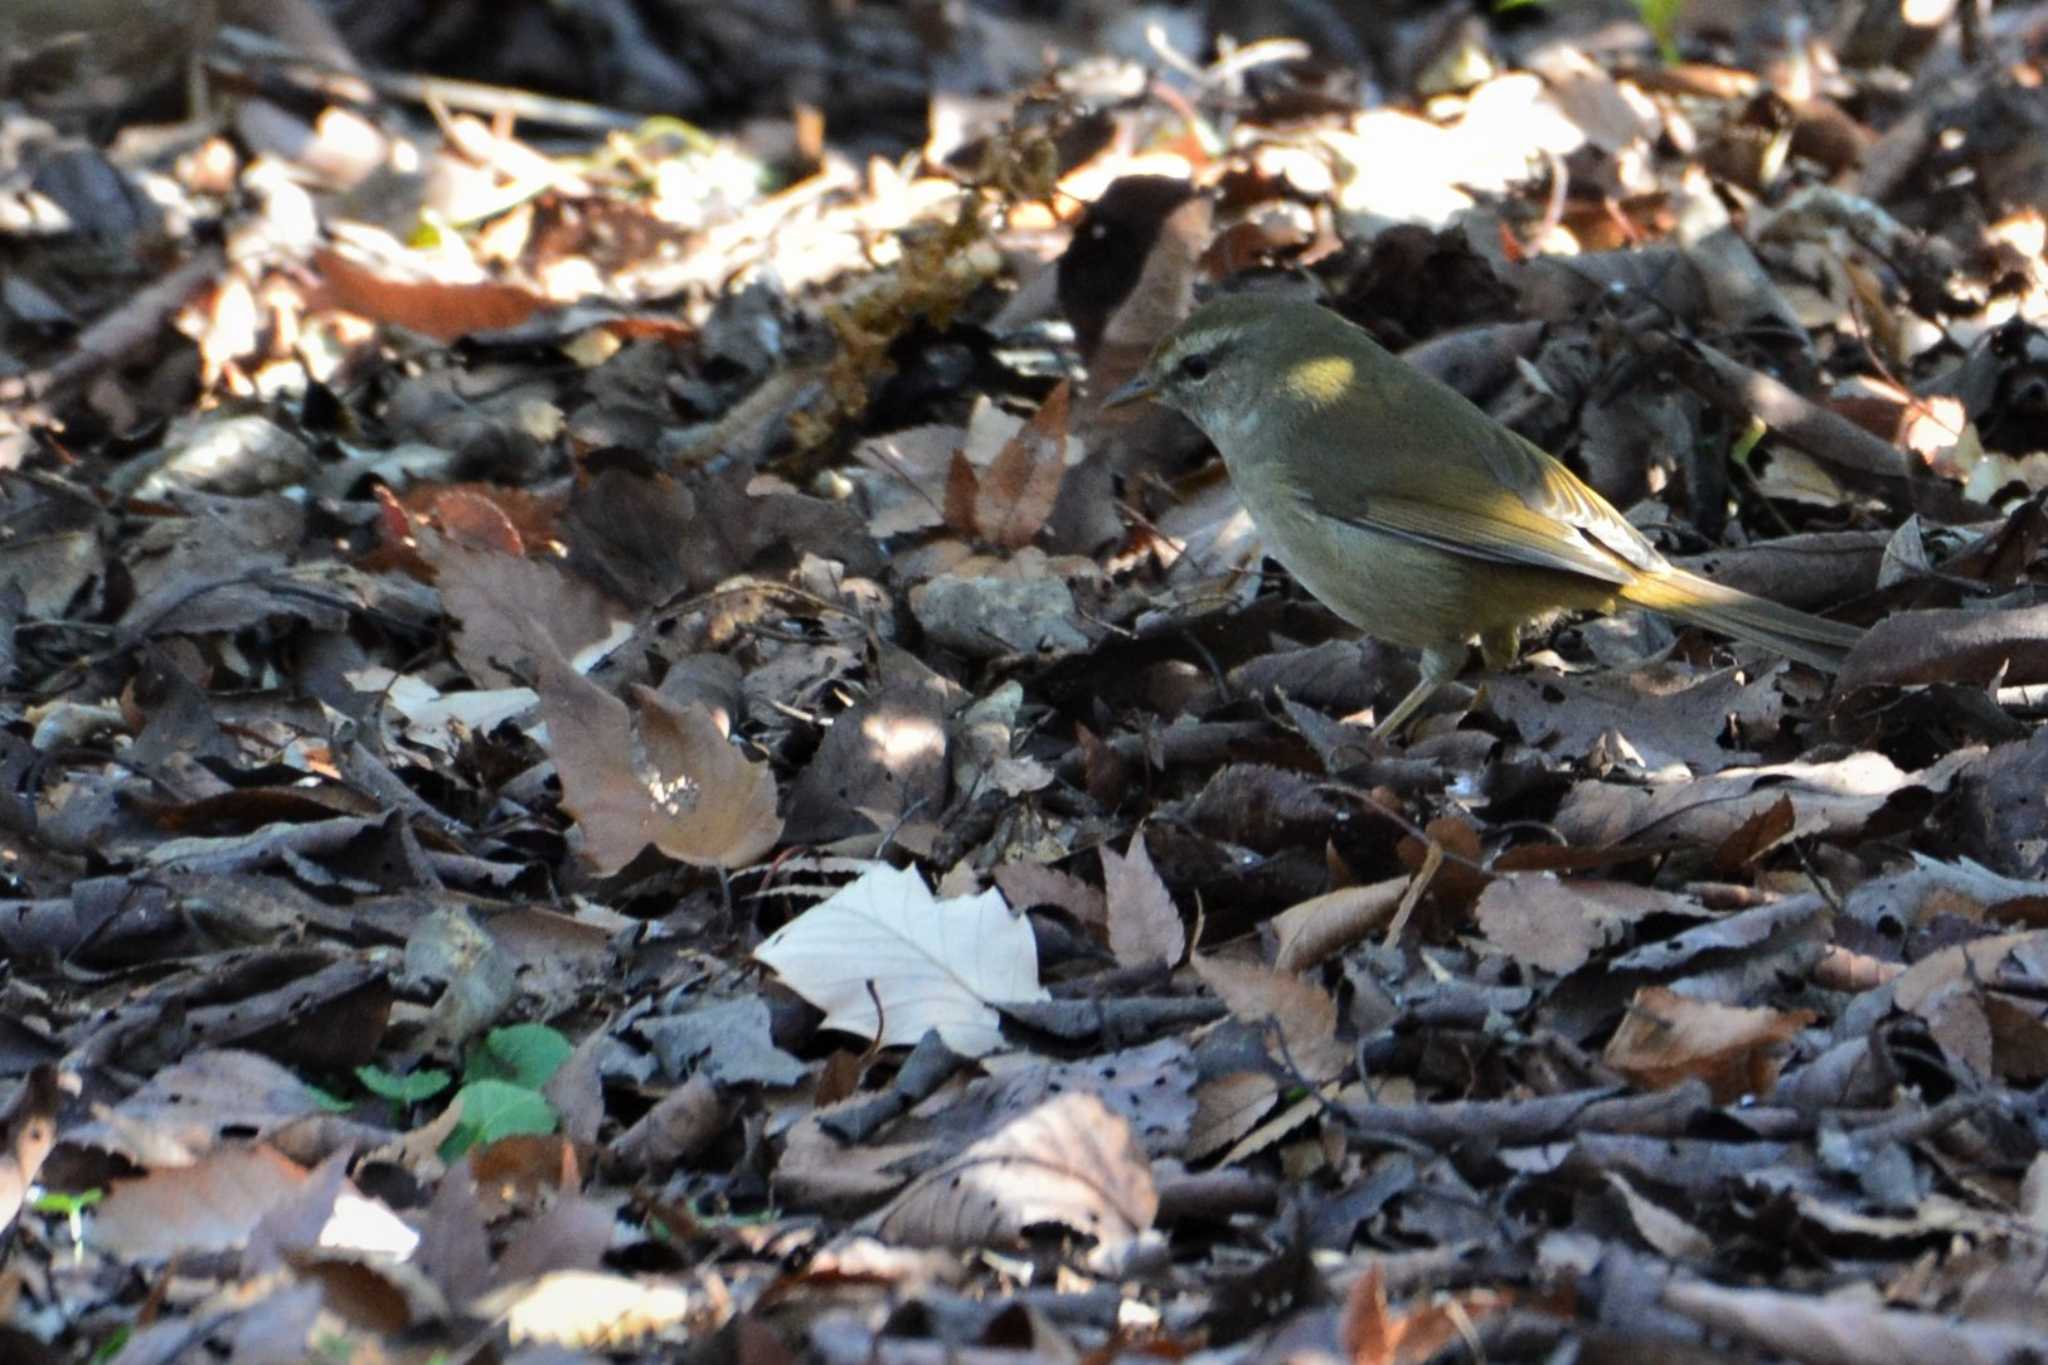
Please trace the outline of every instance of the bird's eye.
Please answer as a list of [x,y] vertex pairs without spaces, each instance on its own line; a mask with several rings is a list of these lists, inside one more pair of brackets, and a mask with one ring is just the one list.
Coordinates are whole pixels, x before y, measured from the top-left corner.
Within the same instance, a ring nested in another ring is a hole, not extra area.
[[1204,354],[1192,354],[1187,356],[1180,362],[1179,370],[1183,378],[1194,381],[1205,379],[1211,371],[1210,359]]

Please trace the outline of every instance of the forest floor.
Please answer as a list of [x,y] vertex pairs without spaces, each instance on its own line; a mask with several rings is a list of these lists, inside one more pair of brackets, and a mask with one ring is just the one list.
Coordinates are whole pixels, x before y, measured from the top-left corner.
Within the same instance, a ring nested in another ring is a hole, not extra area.
[[[1291,32],[1258,10],[1057,6],[438,4],[331,8],[350,59],[297,60],[235,23],[140,58],[55,6],[0,118],[0,1353],[11,1362],[1103,1361],[1107,1360],[2038,1362],[2048,1348],[2048,335],[2048,9],[2034,4],[1380,6]],[[1677,562],[1870,632],[1835,677],[1639,613],[1557,622],[1507,671],[1472,669],[1391,742],[1370,730],[1417,677],[1412,655],[1358,637],[1267,559],[1209,448],[1177,418],[1101,405],[1200,296],[1249,286],[1320,298],[1566,461]],[[178,91],[183,47],[205,55],[197,116]]]

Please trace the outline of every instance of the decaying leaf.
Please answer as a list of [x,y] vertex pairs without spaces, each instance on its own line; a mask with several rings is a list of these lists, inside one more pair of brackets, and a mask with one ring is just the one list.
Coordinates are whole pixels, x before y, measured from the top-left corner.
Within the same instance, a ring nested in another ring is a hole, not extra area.
[[1270,1022],[1278,1028],[1274,1059],[1312,1081],[1328,1080],[1341,1073],[1350,1061],[1350,1048],[1336,1036],[1337,1006],[1329,994],[1309,981],[1260,966],[1221,957],[1198,955],[1191,960],[1197,975],[1220,997],[1236,1018],[1261,1027]]
[[1152,962],[1176,965],[1185,946],[1185,932],[1177,909],[1153,865],[1141,832],[1133,835],[1127,854],[1119,855],[1106,844],[1099,850],[1103,866],[1110,947],[1120,963],[1130,967]]
[[1051,1098],[915,1182],[869,1221],[871,1229],[886,1240],[916,1246],[1020,1246],[1031,1230],[1051,1226],[1088,1238],[1099,1248],[1113,1248],[1133,1239],[1150,1228],[1158,1203],[1150,1167],[1127,1121],[1110,1111],[1092,1094],[1072,1094]]
[[1766,1098],[1775,1084],[1780,1061],[1776,1051],[1817,1017],[1809,1010],[1785,1012],[1762,1008],[1744,1008],[1691,999],[1663,987],[1645,987],[1631,1001],[1628,1014],[1602,1056],[1616,1070],[1651,1088],[1665,1088],[1694,1077],[1707,1081],[1718,1102],[1729,1103],[1747,1094]]
[[0,1114],[0,1236],[11,1230],[29,1187],[34,1183],[41,1166],[55,1142],[58,1108],[62,1098],[62,1080],[54,1068],[46,1064],[36,1067],[11,1096]]
[[[201,1249],[216,1251],[237,1250],[266,1215],[296,1194],[310,1173],[267,1145],[238,1143],[220,1147],[191,1165],[174,1167],[115,1185],[97,1210],[95,1238],[122,1255],[156,1259]],[[390,1210],[350,1190],[335,1204],[320,1241],[333,1246],[348,1245],[400,1255],[408,1254],[418,1238]]]
[[1945,789],[1963,763],[1955,754],[1919,773],[1906,773],[1880,753],[1865,752],[1826,762],[1781,764],[1762,768],[1731,768],[1700,780],[1629,789],[1610,783],[1584,783],[1570,795],[1558,815],[1558,827],[1572,842],[1598,846],[1650,838],[1691,840],[1715,846],[1738,831],[1749,820],[1787,801],[1795,817],[1783,837],[1853,832],[1898,791],[1913,785],[1935,793]]
[[1284,973],[1298,973],[1314,966],[1344,948],[1389,925],[1411,884],[1411,878],[1399,877],[1364,886],[1349,886],[1292,905],[1272,922],[1278,937],[1275,968]]
[[530,679],[533,671],[521,668],[539,649],[548,648],[573,662],[586,647],[623,638],[626,613],[597,589],[551,564],[519,556],[473,548],[427,533],[421,539],[423,554],[436,571],[436,583],[449,616],[460,626],[453,649],[473,682],[495,688]]
[[710,712],[698,703],[680,708],[649,688],[635,687],[638,713],[551,654],[541,662],[537,674],[550,751],[562,776],[564,809],[574,816],[584,839],[584,855],[601,873],[614,873],[651,844],[666,855],[692,865],[737,868],[755,861],[773,847],[783,828],[776,814],[776,784],[766,765],[748,762],[731,743]]
[[1485,937],[1520,962],[1559,974],[1578,969],[1600,948],[1618,939],[1628,925],[1655,912],[1686,913],[1691,907],[1684,899],[1617,882],[1567,881],[1539,874],[1522,874],[1494,879],[1481,894],[1474,915]]

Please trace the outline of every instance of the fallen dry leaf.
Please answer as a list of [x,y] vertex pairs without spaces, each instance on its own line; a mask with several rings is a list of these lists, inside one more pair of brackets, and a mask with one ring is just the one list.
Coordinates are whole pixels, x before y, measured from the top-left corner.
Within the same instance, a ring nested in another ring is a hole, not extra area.
[[[194,1251],[235,1251],[270,1211],[297,1192],[310,1173],[265,1144],[236,1143],[222,1146],[191,1165],[166,1168],[133,1180],[116,1182],[96,1210],[94,1240],[118,1255],[154,1260]],[[399,1255],[407,1255],[418,1238],[385,1207],[350,1191],[335,1206],[321,1242],[334,1246],[348,1245]]]
[[935,1028],[951,1050],[967,1056],[981,1056],[1003,1045],[997,1004],[1047,999],[1038,981],[1037,954],[1029,924],[1009,909],[997,891],[944,901],[935,900],[918,873],[877,863],[855,881],[770,936],[753,954],[794,990],[826,1013],[825,1026],[873,1040],[883,1046],[910,1045]]
[[[1207,1358],[2004,1360],[2031,1347],[2048,1176],[2027,1120],[2048,1069],[2048,706],[2037,683],[2048,567],[2048,157],[2037,17],[2024,5],[1812,4],[1796,44],[1756,5],[1585,6],[1265,5],[1256,34],[1231,6],[582,4],[492,25],[490,8],[255,0],[0,2],[0,711],[0,1105],[0,1212],[17,1205],[0,1273],[0,1358],[468,1358],[480,1319],[515,1355],[928,1365],[946,1356]],[[1100,406],[1195,301],[1252,288],[1314,296],[1584,475],[1662,549],[1720,583],[1873,630],[1835,676],[1634,612],[1565,615],[1389,739],[1371,725],[1414,682],[1414,651],[1354,636],[1269,557],[1209,443],[1161,405]],[[175,116],[188,55],[233,88],[233,127],[169,141],[128,135],[138,119]],[[466,77],[410,118],[388,74]],[[564,102],[499,111],[536,77]]]
[[1486,938],[1518,961],[1560,975],[1584,965],[1598,949],[1619,940],[1627,926],[1653,913],[1685,913],[1692,907],[1686,900],[1624,883],[1558,879],[1551,875],[1526,873],[1497,878],[1481,893],[1473,913]]
[[334,305],[376,321],[402,326],[450,343],[466,334],[514,325],[532,316],[542,301],[526,289],[491,281],[458,282],[402,280],[379,274],[334,250],[321,250],[314,258]]
[[1134,966],[1156,961],[1171,966],[1177,964],[1184,949],[1186,935],[1177,909],[1153,866],[1141,830],[1133,835],[1127,853],[1119,855],[1106,844],[1099,849],[1104,875],[1108,936],[1112,951],[1121,965]]
[[1284,974],[1265,967],[1214,956],[1196,955],[1190,960],[1198,977],[1223,1000],[1234,1016],[1253,1025],[1275,1024],[1280,1032],[1274,1047],[1275,1060],[1312,1082],[1326,1081],[1341,1073],[1351,1061],[1350,1048],[1336,1036],[1337,1005],[1327,992],[1300,977]]
[[1151,1171],[1129,1123],[1091,1094],[1077,1093],[1051,1098],[919,1179],[870,1220],[867,1226],[888,1241],[915,1246],[1021,1246],[1027,1231],[1052,1224],[1090,1239],[1099,1250],[1119,1247],[1151,1228],[1158,1202]]
[[1813,1012],[1736,1007],[1690,999],[1664,987],[1646,987],[1636,993],[1621,1026],[1602,1053],[1604,1062],[1649,1088],[1668,1088],[1692,1077],[1707,1081],[1719,1103],[1731,1103],[1748,1095],[1767,1099],[1776,1082],[1780,1061],[1778,1050],[1817,1017]]
[[550,652],[541,660],[537,674],[543,716],[548,725],[548,747],[562,777],[564,809],[577,820],[586,859],[607,876],[623,867],[649,845],[689,865],[734,868],[752,864],[776,844],[783,826],[776,814],[776,784],[768,767],[742,758],[709,711],[700,704],[679,707],[649,688],[635,686],[638,714]]
[[644,1338],[678,1329],[711,1306],[704,1297],[682,1286],[607,1272],[565,1269],[506,1285],[470,1303],[469,1310],[479,1318],[501,1323],[514,1344],[541,1343],[571,1349],[626,1347]]

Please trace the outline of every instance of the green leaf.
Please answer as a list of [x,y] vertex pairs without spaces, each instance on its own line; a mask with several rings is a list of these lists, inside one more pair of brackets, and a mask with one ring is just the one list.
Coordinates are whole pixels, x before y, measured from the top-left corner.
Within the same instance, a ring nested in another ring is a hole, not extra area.
[[1745,469],[1749,469],[1751,455],[1760,441],[1768,433],[1769,427],[1759,418],[1752,416],[1745,430],[1737,439],[1731,448],[1729,457],[1731,462]]
[[462,1117],[439,1151],[444,1160],[452,1160],[473,1147],[517,1134],[547,1134],[557,1127],[557,1115],[545,1097],[533,1089],[494,1079],[475,1080],[463,1086],[456,1097],[462,1103]]
[[356,1068],[357,1079],[373,1094],[398,1103],[409,1104],[420,1102],[439,1094],[452,1083],[452,1076],[444,1070],[428,1068],[401,1075],[373,1065],[365,1065]]
[[38,1196],[31,1206],[34,1211],[42,1214],[72,1216],[100,1202],[105,1197],[105,1190],[98,1188],[93,1188],[77,1193],[46,1191]]
[[131,1336],[133,1329],[131,1325],[123,1324],[114,1330],[102,1344],[94,1350],[90,1358],[93,1365],[101,1365],[105,1362],[111,1361],[121,1353]]
[[1674,64],[1681,58],[1677,42],[1677,28],[1685,7],[1685,0],[1636,0],[1636,6],[1640,16],[1656,41],[1662,59],[1668,64]]
[[574,1050],[568,1039],[558,1031],[541,1024],[522,1024],[492,1030],[469,1058],[464,1075],[466,1084],[489,1079],[501,1080],[532,1090],[539,1090]]
[[332,1113],[346,1113],[354,1107],[353,1102],[311,1083],[303,1083],[317,1107]]

